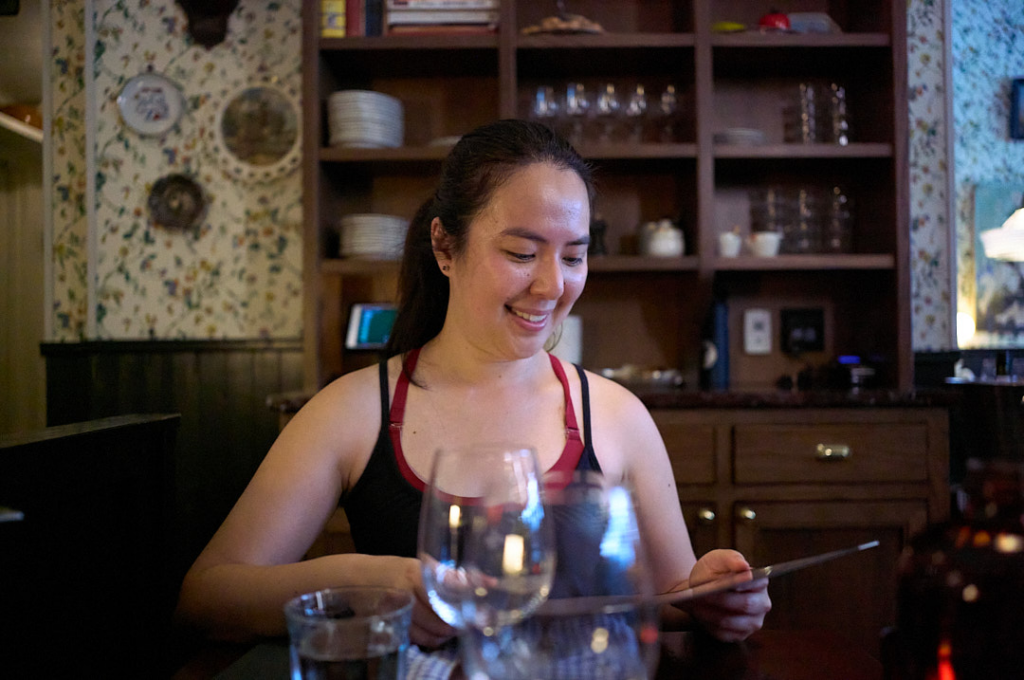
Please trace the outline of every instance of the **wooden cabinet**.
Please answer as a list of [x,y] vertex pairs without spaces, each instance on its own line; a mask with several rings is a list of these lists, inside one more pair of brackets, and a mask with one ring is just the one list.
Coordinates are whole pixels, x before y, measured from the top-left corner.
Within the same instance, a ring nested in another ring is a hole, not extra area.
[[942,408],[838,408],[834,409],[658,410],[652,411],[668,448],[691,538],[698,556],[713,547],[735,547],[757,567],[874,540],[881,542],[879,548],[776,579],[769,586],[774,606],[765,623],[768,628],[833,629],[877,655],[881,629],[895,623],[896,568],[899,555],[910,535],[948,516],[948,415]]
[[[597,35],[522,35],[520,29],[554,12],[554,3],[503,0],[498,34],[319,38],[319,2],[307,0],[304,9],[305,354],[307,388],[317,388],[334,376],[376,361],[376,356],[343,351],[343,328],[351,303],[390,299],[395,293],[395,263],[338,259],[335,231],[340,216],[363,211],[409,216],[428,195],[447,147],[432,143],[499,117],[527,116],[536,88],[580,82],[591,89],[611,83],[622,93],[643,84],[651,97],[674,87],[680,113],[668,135],[646,133],[637,140],[586,138],[577,145],[598,170],[598,210],[609,225],[605,239],[611,254],[591,259],[587,289],[574,310],[583,320],[583,365],[593,369],[631,364],[680,368],[690,385],[697,384],[703,325],[713,299],[725,297],[730,307],[732,388],[769,387],[779,375],[847,353],[871,358],[883,386],[907,389],[912,385],[907,177],[905,5],[895,0],[816,0],[797,2],[773,0],[578,0],[567,7],[601,23],[609,32]],[[854,204],[850,252],[787,254],[771,258],[717,256],[718,234],[737,227],[743,235],[751,229],[750,192],[768,187],[789,191],[841,188]],[[400,98],[405,109],[405,146],[392,149],[358,149],[327,146],[325,102],[332,91],[355,88],[377,90]],[[845,88],[850,128],[849,143],[787,143],[785,114],[802,82],[839,83]],[[823,348],[795,357],[782,353],[777,340],[768,355],[747,356],[738,342],[744,309],[767,308],[779,325],[783,309],[821,309],[824,323]],[[750,25],[771,9],[827,12],[843,30],[842,34],[715,33],[714,22],[731,19]],[[685,256],[661,259],[636,255],[637,225],[667,216],[679,220],[687,242]],[[733,127],[763,130],[766,143],[748,147],[723,143],[715,135]],[[620,329],[631,328],[628,342],[621,342]]]

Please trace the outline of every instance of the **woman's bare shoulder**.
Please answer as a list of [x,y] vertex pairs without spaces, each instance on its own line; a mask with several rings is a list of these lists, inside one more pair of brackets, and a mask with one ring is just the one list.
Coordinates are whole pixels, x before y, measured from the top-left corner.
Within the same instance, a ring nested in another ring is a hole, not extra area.
[[[360,438],[375,436],[380,424],[381,398],[378,364],[345,374],[332,381],[317,392],[298,412],[290,424],[299,423],[305,428],[311,428],[331,438],[356,436]],[[393,370],[389,362],[389,373]]]
[[591,394],[591,420],[596,450],[616,451],[626,458],[634,459],[638,452],[656,452],[662,448],[660,434],[647,407],[638,396],[617,382],[588,371],[587,376]]
[[646,405],[631,391],[619,383],[587,370],[586,375],[590,390],[592,409],[604,414],[609,414],[613,416],[618,413],[625,418],[635,417],[639,413],[647,413]]

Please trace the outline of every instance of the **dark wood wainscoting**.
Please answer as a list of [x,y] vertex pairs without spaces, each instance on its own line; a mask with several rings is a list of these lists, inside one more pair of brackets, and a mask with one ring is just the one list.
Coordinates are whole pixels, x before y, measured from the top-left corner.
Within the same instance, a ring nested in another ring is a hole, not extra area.
[[41,350],[46,362],[47,424],[53,426],[130,413],[181,413],[174,464],[174,524],[172,528],[176,573],[182,575],[234,504],[278,433],[278,415],[267,407],[267,396],[303,387],[302,340],[287,341],[94,341],[79,343],[44,343]]

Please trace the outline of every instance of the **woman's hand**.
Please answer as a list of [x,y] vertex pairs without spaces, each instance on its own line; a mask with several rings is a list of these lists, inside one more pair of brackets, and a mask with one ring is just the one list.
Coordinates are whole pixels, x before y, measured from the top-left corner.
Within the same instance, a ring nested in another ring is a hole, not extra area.
[[414,595],[414,601],[410,631],[410,642],[428,648],[436,648],[455,636],[457,631],[442,620],[433,610],[422,582],[422,572],[420,560],[409,558],[396,558],[401,559],[402,567],[401,582],[399,586],[411,590]]
[[[691,612],[704,628],[717,638],[728,642],[741,641],[762,627],[765,616],[771,608],[771,602],[767,591],[768,579],[762,579],[740,585],[732,590],[714,594],[700,599],[693,603]],[[734,550],[720,550],[709,551],[695,565],[690,573],[689,586],[696,586],[721,576],[739,572],[749,571],[751,567],[741,554]]]

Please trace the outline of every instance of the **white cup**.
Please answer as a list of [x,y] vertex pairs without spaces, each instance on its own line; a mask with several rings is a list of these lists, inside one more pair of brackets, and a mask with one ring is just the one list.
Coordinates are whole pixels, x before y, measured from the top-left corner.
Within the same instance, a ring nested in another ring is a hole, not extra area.
[[734,232],[730,231],[719,234],[719,253],[721,257],[729,258],[738,257],[742,242],[740,236]]
[[748,245],[752,254],[758,257],[773,257],[778,255],[781,240],[781,236],[778,232],[766,231],[752,233],[748,241]]

